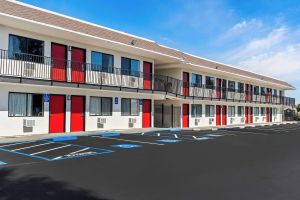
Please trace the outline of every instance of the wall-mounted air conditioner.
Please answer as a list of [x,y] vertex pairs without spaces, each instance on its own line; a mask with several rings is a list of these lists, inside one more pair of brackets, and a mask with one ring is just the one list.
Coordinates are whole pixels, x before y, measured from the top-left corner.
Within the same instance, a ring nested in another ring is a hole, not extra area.
[[129,118],[129,128],[133,128],[135,123],[137,122],[136,118]]
[[23,125],[24,127],[31,128],[35,126],[35,120],[33,120],[23,119]]
[[255,117],[255,122],[258,122],[259,121],[259,117]]
[[108,81],[108,74],[104,73],[102,73],[101,78],[102,83],[107,83]]
[[244,123],[245,119],[244,117],[242,118],[241,119],[241,123]]
[[214,118],[210,118],[209,121],[209,125],[212,125],[214,121]]
[[97,128],[104,128],[104,124],[106,124],[106,118],[98,118],[97,121]]
[[136,87],[137,86],[136,82],[137,84],[137,78],[135,77],[130,77],[129,82],[129,86],[132,87]]
[[23,75],[27,77],[32,77],[34,74],[35,68],[35,64],[33,63],[25,63],[24,66],[24,70]]
[[195,121],[195,126],[198,126],[199,125],[201,120],[198,118],[196,118]]
[[230,123],[233,124],[235,120],[235,118],[230,118]]

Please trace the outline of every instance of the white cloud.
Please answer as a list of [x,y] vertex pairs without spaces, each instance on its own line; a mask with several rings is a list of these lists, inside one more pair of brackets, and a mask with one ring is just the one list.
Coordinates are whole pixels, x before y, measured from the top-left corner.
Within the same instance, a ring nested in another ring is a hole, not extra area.
[[292,80],[300,80],[300,43],[298,44],[291,44],[281,48],[275,51],[254,55],[241,60],[237,61],[237,65],[241,66],[244,68],[249,69],[253,71],[272,76],[289,81]]
[[284,26],[271,30],[266,36],[251,40],[228,52],[224,58],[225,61],[232,64],[248,70],[274,77],[288,81],[295,80],[300,80],[300,35],[298,30],[293,31]]
[[244,20],[236,24],[227,32],[232,33],[243,31],[245,31],[247,29],[251,29],[256,28],[254,29],[261,28],[263,25],[262,21],[261,21],[257,19],[254,18],[249,20]]
[[220,36],[217,40],[217,42],[227,42],[230,40],[234,40],[238,38],[238,39],[250,37],[259,33],[264,30],[264,25],[262,21],[255,18],[254,18],[247,20],[243,20],[238,23],[235,24],[222,34]]

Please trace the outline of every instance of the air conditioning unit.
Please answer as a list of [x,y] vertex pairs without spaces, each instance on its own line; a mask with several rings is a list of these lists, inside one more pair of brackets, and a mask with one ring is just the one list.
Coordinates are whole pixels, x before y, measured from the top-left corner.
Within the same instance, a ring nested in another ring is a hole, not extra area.
[[214,118],[210,118],[209,121],[209,125],[212,125],[214,121]]
[[266,121],[266,117],[264,117],[262,119],[264,123]]
[[133,128],[135,123],[137,122],[136,118],[129,118],[129,123],[128,127],[131,128]]
[[129,118],[129,123],[133,123],[133,124],[137,122],[136,118]]
[[195,121],[195,126],[198,126],[201,120],[196,118]]
[[242,118],[241,119],[241,123],[244,123],[245,119],[244,117]]
[[133,77],[130,77],[129,84],[130,87],[137,87],[137,78]]
[[104,124],[106,124],[106,118],[98,118],[97,121],[97,128],[104,128]]
[[277,117],[274,117],[274,121],[277,121]]
[[230,122],[232,125],[235,120],[235,118],[230,118]]
[[23,126],[26,127],[30,128],[35,126],[35,120],[33,120],[23,119]]
[[106,118],[98,118],[97,121],[97,123],[105,124],[106,122]]
[[24,76],[28,77],[32,77],[34,74],[35,68],[35,64],[31,63],[25,63],[24,68],[24,73],[23,71]]
[[255,122],[258,122],[259,121],[259,117],[255,117]]
[[102,72],[102,77],[101,78],[102,84],[107,84],[108,80],[108,75],[103,73]]

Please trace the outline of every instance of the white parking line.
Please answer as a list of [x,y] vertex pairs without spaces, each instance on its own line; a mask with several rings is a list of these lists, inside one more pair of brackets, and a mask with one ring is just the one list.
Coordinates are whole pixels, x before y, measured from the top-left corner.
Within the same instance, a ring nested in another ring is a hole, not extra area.
[[66,146],[62,146],[55,148],[42,151],[30,154],[31,155],[35,155],[47,152],[59,149],[64,148],[72,145],[64,145]]
[[114,140],[125,141],[130,142],[141,143],[153,145],[160,145],[161,146],[165,144],[158,143],[154,143],[139,141],[131,140],[116,138],[102,137],[96,136],[92,136],[95,137],[106,139]]
[[47,144],[51,144],[54,142],[47,142],[49,143],[45,143],[37,145],[29,146],[17,149],[13,149],[12,151],[16,151],[21,150],[32,148],[40,146],[49,145]]
[[160,135],[160,133],[157,133],[158,138]]
[[85,148],[80,150],[67,154],[70,155],[75,154],[89,149],[91,148]]
[[[76,153],[78,153],[89,149],[91,148],[86,148],[79,150],[65,155],[72,155]],[[54,158],[52,159],[55,160],[63,158],[63,156],[59,156]]]
[[12,146],[20,144],[31,143],[33,142],[31,141],[27,141],[29,142],[22,142],[16,143],[5,145],[0,146],[0,148],[3,147]]
[[192,137],[196,140],[208,140],[213,138],[203,136],[203,137],[196,138],[198,137],[194,136]]
[[177,138],[178,138],[177,134],[174,134],[174,137]]

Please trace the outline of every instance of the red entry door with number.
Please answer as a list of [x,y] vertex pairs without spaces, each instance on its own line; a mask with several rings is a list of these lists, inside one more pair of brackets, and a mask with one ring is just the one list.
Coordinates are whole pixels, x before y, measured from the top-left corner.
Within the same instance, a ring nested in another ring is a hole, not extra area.
[[249,122],[249,107],[245,107],[245,123],[248,124]]
[[184,128],[188,128],[189,126],[189,104],[183,104],[182,107],[182,127]]
[[185,96],[189,96],[189,73],[187,72],[183,72],[183,95]]
[[151,126],[151,100],[149,99],[143,99],[143,108],[142,123],[142,127],[145,128],[150,128]]
[[216,125],[219,126],[221,125],[221,106],[217,105],[216,108]]
[[65,96],[61,95],[52,95],[51,94],[50,99],[49,112],[50,110],[49,119],[49,133],[56,133],[65,132]]
[[67,56],[67,46],[59,44],[53,43],[51,45],[51,49],[52,65],[51,76],[52,80],[57,81],[66,81],[66,74]]
[[77,83],[84,83],[85,77],[85,69],[84,65],[85,61],[85,50],[83,49],[72,47],[72,82]]
[[146,62],[144,62],[143,65],[143,89],[147,90],[151,90],[152,88],[152,63]]
[[253,122],[253,107],[249,107],[249,119],[250,117],[249,121],[251,125]]
[[85,97],[83,96],[72,96],[71,99],[71,132],[73,132],[84,131],[85,123]]
[[227,106],[222,106],[222,125],[227,125]]

